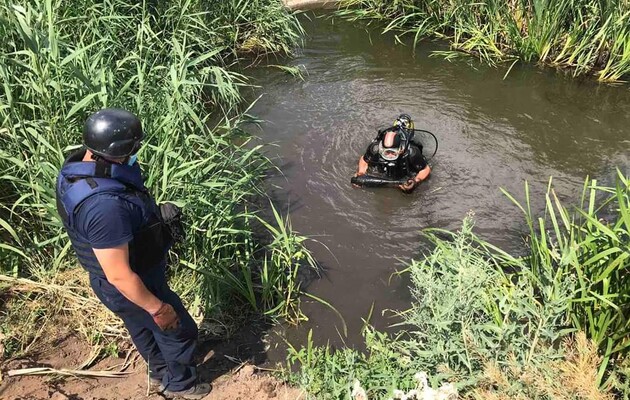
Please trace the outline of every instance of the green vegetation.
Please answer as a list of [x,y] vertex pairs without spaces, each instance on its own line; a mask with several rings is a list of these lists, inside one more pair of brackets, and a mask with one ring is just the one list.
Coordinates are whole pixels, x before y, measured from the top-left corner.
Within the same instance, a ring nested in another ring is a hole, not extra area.
[[[301,316],[298,305],[299,283],[295,272],[300,265],[315,265],[304,245],[305,238],[295,235],[276,211],[270,222],[260,220],[257,201],[263,193],[257,188],[270,164],[247,139],[242,129],[244,123],[257,122],[242,108],[241,89],[248,84],[245,76],[235,71],[244,54],[290,53],[303,33],[295,17],[287,13],[279,0],[169,1],[110,0],[102,2],[85,1],[33,0],[18,2],[4,0],[0,2],[0,189],[0,274],[30,279],[18,282],[4,279],[4,292],[16,294],[3,310],[5,350],[19,351],[39,336],[32,326],[46,326],[51,315],[65,316],[76,330],[94,307],[85,297],[90,295],[84,273],[76,272],[76,261],[55,209],[54,183],[65,154],[80,142],[83,120],[94,111],[105,106],[126,108],[142,117],[147,138],[139,156],[149,187],[159,201],[173,201],[183,206],[188,218],[188,241],[172,255],[172,280],[178,291],[184,294],[195,314],[219,319],[222,324],[246,310],[298,320]],[[94,340],[121,334],[121,330],[105,316],[99,330],[82,330]]]
[[[383,21],[386,26],[384,31],[393,31],[414,37],[414,46],[420,40],[427,37],[447,38],[453,50],[471,54],[489,63],[520,60],[571,69],[574,75],[595,74],[598,80],[610,82],[622,79],[630,72],[630,4],[624,0],[522,0],[508,1],[494,0],[478,2],[462,0],[342,0],[341,5],[346,8],[338,13],[349,19],[373,19]],[[446,57],[454,57],[463,53],[443,52]]]
[[[65,154],[77,144],[85,116],[104,106],[126,107],[142,117],[147,135],[140,157],[149,186],[159,201],[177,201],[188,216],[188,239],[172,256],[171,279],[178,292],[183,293],[196,317],[226,325],[246,311],[300,321],[298,267],[316,265],[304,242],[271,204],[269,219],[259,214],[268,205],[258,185],[271,166],[243,130],[245,123],[259,123],[242,104],[241,91],[249,83],[238,67],[243,56],[290,52],[302,34],[299,24],[276,0],[156,1],[109,0],[104,2],[45,0],[26,0],[18,4],[0,0],[0,264],[1,316],[0,353],[15,354],[29,350],[58,326],[78,331],[97,345],[94,357],[104,349],[115,353],[115,340],[125,334],[117,320],[92,297],[85,274],[79,270],[55,208],[54,183]],[[550,181],[543,215],[532,214],[528,186],[523,204],[505,193],[523,212],[529,228],[526,257],[515,257],[475,236],[472,217],[466,219],[460,232],[425,231],[435,248],[421,260],[413,261],[407,270],[412,282],[413,308],[401,313],[405,326],[413,327],[393,338],[365,326],[366,352],[314,347],[310,341],[305,348],[289,350],[288,368],[301,367],[297,374],[287,374],[287,380],[301,386],[317,399],[349,399],[360,384],[371,398],[401,397],[401,393],[416,390],[425,375],[433,389],[451,382],[466,399],[591,399],[630,398],[630,366],[625,355],[630,344],[630,324],[627,317],[630,300],[630,179],[619,172],[614,188],[587,181],[577,206],[568,208],[559,203]],[[455,48],[491,61],[521,59],[572,68],[575,74],[594,73],[604,82],[621,79],[630,67],[629,10],[627,2],[464,2],[348,0],[342,15],[351,18],[376,18],[389,21],[386,29],[415,35],[415,40],[434,35],[448,37]],[[288,74],[301,78],[301,69],[274,65]]]
[[560,204],[550,182],[544,214],[536,218],[531,212],[528,186],[524,206],[508,195],[523,211],[530,229],[527,239],[528,255],[516,258],[483,241],[472,233],[472,217],[466,219],[460,232],[454,233],[433,229],[424,232],[435,248],[420,261],[413,261],[406,271],[410,274],[413,300],[412,308],[400,314],[405,325],[413,327],[393,338],[365,327],[367,354],[347,349],[334,352],[327,348],[307,347],[289,352],[289,366],[301,365],[300,374],[287,377],[319,399],[348,399],[355,379],[365,388],[369,397],[377,399],[392,397],[395,389],[408,391],[416,387],[415,374],[426,371],[434,388],[447,382],[453,382],[465,398],[478,399],[612,399],[614,394],[629,399],[627,349],[630,336],[626,314],[630,303],[630,288],[627,271],[630,266],[630,180],[619,172],[615,188],[598,186],[596,181],[587,181],[578,207],[568,209]]

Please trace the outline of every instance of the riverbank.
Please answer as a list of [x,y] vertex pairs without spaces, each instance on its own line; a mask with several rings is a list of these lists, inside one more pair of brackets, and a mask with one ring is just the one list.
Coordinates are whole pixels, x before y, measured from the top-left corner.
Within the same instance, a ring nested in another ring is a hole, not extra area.
[[414,260],[400,274],[410,276],[413,301],[410,310],[399,310],[401,330],[394,335],[383,334],[369,326],[369,315],[364,330],[367,351],[314,346],[310,339],[306,346],[290,350],[289,359],[298,373],[285,375],[287,380],[302,387],[317,400],[366,399],[420,399],[429,400],[472,399],[602,400],[625,399],[630,395],[630,363],[626,350],[630,339],[627,320],[621,312],[629,307],[630,213],[630,177],[619,172],[614,188],[599,186],[596,181],[586,181],[580,206],[564,208],[550,182],[544,213],[532,214],[528,187],[522,200],[505,193],[521,211],[530,230],[525,240],[528,253],[515,257],[473,234],[474,218],[468,215],[459,231],[451,233],[442,229],[426,229],[423,234],[433,243],[433,250]]
[[600,82],[615,82],[625,80],[630,72],[630,4],[622,0],[602,2],[594,0],[562,1],[506,1],[470,2],[462,0],[448,1],[417,2],[409,0],[398,1],[378,0],[344,0],[339,3],[342,10],[338,14],[352,20],[362,19],[381,21],[385,32],[392,31],[400,35],[413,37],[415,45],[424,38],[446,39],[453,50],[436,53],[448,59],[454,59],[467,54],[489,64],[504,63],[512,66],[518,62],[537,63],[571,71],[573,76],[594,75]]

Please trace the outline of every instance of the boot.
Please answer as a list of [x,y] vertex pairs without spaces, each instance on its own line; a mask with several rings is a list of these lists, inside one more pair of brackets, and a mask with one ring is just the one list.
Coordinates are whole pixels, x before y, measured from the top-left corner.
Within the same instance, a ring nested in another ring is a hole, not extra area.
[[167,389],[163,393],[164,395],[193,400],[202,399],[208,395],[212,391],[212,386],[207,383],[199,383],[189,389],[181,391],[171,391]]

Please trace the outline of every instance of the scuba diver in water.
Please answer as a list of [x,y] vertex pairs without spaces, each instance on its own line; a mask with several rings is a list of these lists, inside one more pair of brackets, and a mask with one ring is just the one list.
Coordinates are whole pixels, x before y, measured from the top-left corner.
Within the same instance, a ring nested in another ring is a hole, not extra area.
[[396,186],[406,193],[411,192],[424,180],[430,175],[431,169],[422,153],[423,145],[418,140],[414,140],[414,125],[410,116],[402,113],[396,120],[393,126],[388,128],[379,130],[378,134],[368,147],[365,153],[359,160],[357,172],[351,180],[351,183],[357,186],[373,187],[388,186]]

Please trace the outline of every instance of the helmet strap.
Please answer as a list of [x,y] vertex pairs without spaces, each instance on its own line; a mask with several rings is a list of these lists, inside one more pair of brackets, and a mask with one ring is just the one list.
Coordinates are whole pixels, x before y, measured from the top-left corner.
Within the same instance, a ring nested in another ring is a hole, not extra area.
[[112,163],[101,156],[96,154],[92,153],[91,157],[95,162],[95,177],[111,177],[111,173]]
[[96,160],[95,172],[95,176],[98,177],[104,177],[108,178],[112,176],[111,175],[112,163],[106,160],[101,157],[98,157],[101,159]]

